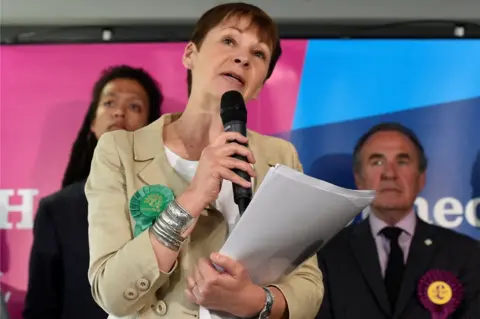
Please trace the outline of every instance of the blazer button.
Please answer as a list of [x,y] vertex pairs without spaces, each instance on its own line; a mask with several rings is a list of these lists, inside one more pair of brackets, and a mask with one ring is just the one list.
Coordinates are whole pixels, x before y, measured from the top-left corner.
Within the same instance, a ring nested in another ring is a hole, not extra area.
[[167,305],[163,300],[159,300],[154,307],[154,311],[157,315],[162,316],[164,316],[167,312]]
[[148,280],[144,279],[139,279],[136,283],[136,287],[141,291],[147,291],[150,286],[150,282]]
[[137,291],[131,288],[129,288],[124,291],[124,298],[128,300],[134,300],[138,295]]

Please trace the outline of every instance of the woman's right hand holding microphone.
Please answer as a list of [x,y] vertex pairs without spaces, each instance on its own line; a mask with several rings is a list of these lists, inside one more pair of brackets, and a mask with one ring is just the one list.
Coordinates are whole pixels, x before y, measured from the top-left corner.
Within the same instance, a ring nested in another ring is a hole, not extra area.
[[[245,146],[240,144],[247,144],[248,138],[237,132],[225,132],[218,136],[214,142],[205,148],[202,152],[196,172],[187,190],[177,198],[177,202],[189,212],[193,217],[197,218],[206,207],[217,199],[220,192],[223,180],[225,179],[246,188],[251,187],[251,182],[245,180],[232,171],[235,169],[239,169],[248,173],[251,177],[255,177],[256,175],[251,164],[255,164],[255,159],[251,151]],[[238,155],[245,156],[249,162],[242,161],[231,156]]]

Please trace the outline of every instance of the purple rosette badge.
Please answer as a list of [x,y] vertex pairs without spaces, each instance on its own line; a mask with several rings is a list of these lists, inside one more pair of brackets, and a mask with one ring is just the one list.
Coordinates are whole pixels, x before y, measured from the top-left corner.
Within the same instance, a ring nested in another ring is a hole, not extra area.
[[421,277],[418,284],[418,297],[425,308],[430,311],[432,319],[447,319],[449,315],[453,313],[460,304],[463,297],[463,287],[461,283],[452,273],[441,270],[430,270]]

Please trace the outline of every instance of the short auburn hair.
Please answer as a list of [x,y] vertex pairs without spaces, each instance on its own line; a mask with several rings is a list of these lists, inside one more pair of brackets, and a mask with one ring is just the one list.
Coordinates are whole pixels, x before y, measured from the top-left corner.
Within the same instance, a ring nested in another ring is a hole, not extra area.
[[[259,36],[260,40],[268,44],[271,48],[272,54],[268,70],[265,81],[270,78],[282,52],[280,42],[278,28],[276,24],[268,14],[258,7],[254,5],[241,2],[235,3],[227,3],[216,6],[204,13],[197,22],[192,35],[190,41],[195,44],[199,51],[203,41],[210,30],[214,28],[227,19],[234,17],[237,18],[246,18],[250,19],[250,23],[258,28]],[[192,80],[191,70],[187,70],[187,74],[188,96],[191,92]]]

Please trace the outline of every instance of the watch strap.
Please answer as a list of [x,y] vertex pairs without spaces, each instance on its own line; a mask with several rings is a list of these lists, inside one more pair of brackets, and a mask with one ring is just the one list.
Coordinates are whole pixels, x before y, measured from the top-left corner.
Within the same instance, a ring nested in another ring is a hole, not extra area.
[[256,318],[261,319],[268,319],[271,313],[273,307],[274,297],[270,290],[268,288],[264,287],[262,287],[264,290],[266,294],[266,298],[264,307]]

